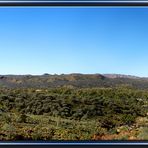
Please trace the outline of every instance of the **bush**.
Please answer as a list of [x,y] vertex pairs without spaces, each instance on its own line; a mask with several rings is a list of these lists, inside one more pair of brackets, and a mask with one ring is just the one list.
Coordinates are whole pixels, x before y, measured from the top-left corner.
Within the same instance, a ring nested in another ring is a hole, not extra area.
[[27,116],[24,114],[19,114],[16,120],[18,123],[26,123],[27,119]]

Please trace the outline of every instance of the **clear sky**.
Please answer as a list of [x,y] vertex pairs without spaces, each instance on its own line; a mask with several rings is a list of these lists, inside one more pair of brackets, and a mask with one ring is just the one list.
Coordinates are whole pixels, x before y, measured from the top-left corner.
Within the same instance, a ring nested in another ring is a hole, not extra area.
[[71,73],[113,73],[134,75],[141,76],[148,76],[148,8],[87,8],[62,8],[0,8],[0,74],[41,74],[48,73],[52,74]]

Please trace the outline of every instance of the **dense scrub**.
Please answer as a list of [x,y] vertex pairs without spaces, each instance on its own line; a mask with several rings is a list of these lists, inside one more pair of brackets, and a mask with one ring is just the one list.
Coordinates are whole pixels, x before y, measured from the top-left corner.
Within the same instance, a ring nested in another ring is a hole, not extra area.
[[136,121],[137,117],[146,117],[148,110],[147,106],[148,94],[147,90],[138,90],[131,88],[126,87],[104,88],[84,88],[80,89],[76,88],[60,87],[62,88],[46,89],[9,89],[3,88],[0,92],[0,139],[3,140],[50,140],[90,140],[94,138],[94,135],[101,135],[101,134],[114,132],[117,127],[126,126],[132,126]]

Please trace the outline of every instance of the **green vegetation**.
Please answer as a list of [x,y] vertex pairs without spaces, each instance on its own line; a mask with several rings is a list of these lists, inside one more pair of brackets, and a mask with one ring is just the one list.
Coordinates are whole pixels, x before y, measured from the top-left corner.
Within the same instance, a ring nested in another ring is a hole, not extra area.
[[141,90],[133,88],[126,86],[115,87],[109,88],[75,88],[67,86],[63,87],[55,88],[44,88],[40,89],[26,88],[15,88],[11,89],[5,88],[1,88],[0,93],[0,140],[99,140],[122,139],[120,140],[135,139],[147,139],[147,135],[144,129],[148,130],[146,126],[147,126],[148,100],[148,94],[147,90]]

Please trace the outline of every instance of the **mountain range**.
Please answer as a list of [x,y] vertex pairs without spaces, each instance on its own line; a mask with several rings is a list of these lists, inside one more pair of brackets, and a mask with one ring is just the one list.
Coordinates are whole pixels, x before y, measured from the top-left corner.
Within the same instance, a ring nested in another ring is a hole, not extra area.
[[148,89],[148,78],[146,77],[139,77],[130,75],[116,74],[82,74],[78,73],[66,74],[61,74],[59,75],[55,74],[53,75],[46,73],[42,75],[0,75],[0,87],[13,88],[50,88],[61,87],[65,86],[74,88],[76,87],[81,88],[100,87],[114,87],[122,85],[124,85],[140,89]]

